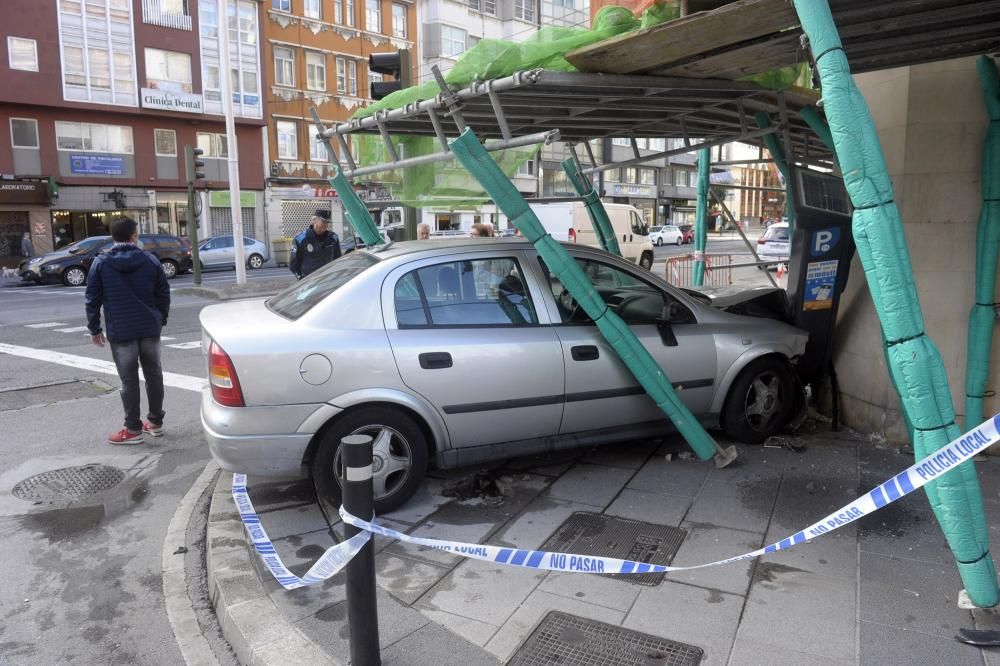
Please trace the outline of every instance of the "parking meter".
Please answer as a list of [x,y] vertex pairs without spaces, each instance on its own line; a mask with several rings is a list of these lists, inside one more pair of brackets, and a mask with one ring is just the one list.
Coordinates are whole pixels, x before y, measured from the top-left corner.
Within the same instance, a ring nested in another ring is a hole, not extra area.
[[795,198],[796,224],[791,241],[787,292],[792,323],[810,334],[804,357],[798,362],[798,370],[803,383],[813,383],[821,378],[831,359],[839,300],[846,285],[855,248],[851,229],[852,207],[842,179],[835,175],[794,167],[788,195]]

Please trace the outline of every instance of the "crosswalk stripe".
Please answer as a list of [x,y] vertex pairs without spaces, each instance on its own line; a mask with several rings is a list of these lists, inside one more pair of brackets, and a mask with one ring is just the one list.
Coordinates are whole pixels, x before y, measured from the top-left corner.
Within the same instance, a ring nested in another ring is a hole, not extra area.
[[79,326],[75,327],[53,329],[57,332],[70,333],[75,333],[89,330],[87,326]]
[[166,345],[167,347],[179,349],[191,349],[200,348],[202,344],[200,340],[196,340],[198,341],[193,341]]
[[25,326],[28,328],[38,329],[49,328],[53,328],[59,326],[65,326],[66,324],[58,322],[45,322],[47,323],[30,324]]

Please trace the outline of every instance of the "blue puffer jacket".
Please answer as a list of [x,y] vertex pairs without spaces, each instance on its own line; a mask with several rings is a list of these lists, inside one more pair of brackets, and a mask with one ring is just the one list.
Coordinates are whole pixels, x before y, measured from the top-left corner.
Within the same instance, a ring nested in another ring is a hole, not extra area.
[[119,343],[141,338],[158,337],[168,318],[170,303],[170,289],[159,259],[131,244],[116,244],[107,252],[98,256],[90,268],[86,290],[85,305],[89,330],[92,336],[101,332],[101,308],[103,305],[106,324],[106,337],[111,342]]

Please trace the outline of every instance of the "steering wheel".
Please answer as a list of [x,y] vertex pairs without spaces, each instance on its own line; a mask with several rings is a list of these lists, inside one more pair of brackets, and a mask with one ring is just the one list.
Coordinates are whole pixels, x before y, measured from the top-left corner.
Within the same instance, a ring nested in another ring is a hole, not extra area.
[[574,321],[576,317],[580,305],[566,288],[559,294],[559,305],[564,311],[568,313],[567,317],[567,321]]

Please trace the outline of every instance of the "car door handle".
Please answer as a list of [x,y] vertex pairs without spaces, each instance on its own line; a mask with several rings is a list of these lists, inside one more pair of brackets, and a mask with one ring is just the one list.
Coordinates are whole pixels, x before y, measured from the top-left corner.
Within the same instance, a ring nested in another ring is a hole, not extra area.
[[583,345],[581,346],[575,346],[571,347],[571,355],[574,361],[587,361],[596,360],[600,358],[599,350],[596,346],[590,345]]
[[450,353],[444,352],[434,352],[430,353],[421,353],[418,358],[421,368],[426,369],[442,369],[452,367],[453,363]]

